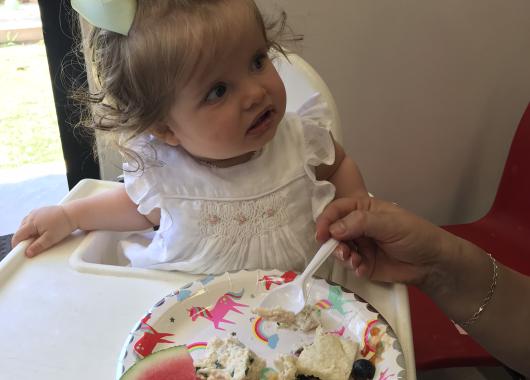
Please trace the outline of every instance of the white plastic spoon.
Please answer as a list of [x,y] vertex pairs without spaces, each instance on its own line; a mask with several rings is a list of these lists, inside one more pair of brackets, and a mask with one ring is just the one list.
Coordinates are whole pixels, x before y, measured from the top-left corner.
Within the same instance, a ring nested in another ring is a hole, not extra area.
[[268,293],[261,302],[259,307],[270,309],[276,308],[280,308],[297,314],[303,309],[307,301],[308,285],[308,280],[324,262],[339,244],[338,240],[332,239],[328,239],[320,248],[301,275],[297,276],[295,280],[289,283],[279,286]]

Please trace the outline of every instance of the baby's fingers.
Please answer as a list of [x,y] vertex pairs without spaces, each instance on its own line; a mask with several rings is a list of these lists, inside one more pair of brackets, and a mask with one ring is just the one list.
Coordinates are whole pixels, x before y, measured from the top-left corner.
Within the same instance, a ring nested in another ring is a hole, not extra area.
[[44,232],[43,234],[30,244],[25,253],[27,257],[33,257],[39,254],[50,247],[56,243],[52,237],[51,232]]
[[30,222],[30,223],[25,222],[23,221],[21,225],[17,231],[16,231],[11,240],[11,244],[13,248],[14,247],[20,243],[22,241],[26,240],[35,236],[39,233],[38,232],[34,224]]

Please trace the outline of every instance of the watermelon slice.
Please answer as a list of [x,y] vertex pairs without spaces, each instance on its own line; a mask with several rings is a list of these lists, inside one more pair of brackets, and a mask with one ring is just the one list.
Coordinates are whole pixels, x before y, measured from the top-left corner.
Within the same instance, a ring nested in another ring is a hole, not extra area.
[[191,357],[186,346],[182,345],[172,347],[158,351],[138,361],[132,366],[122,375],[121,380],[197,380],[195,368]]

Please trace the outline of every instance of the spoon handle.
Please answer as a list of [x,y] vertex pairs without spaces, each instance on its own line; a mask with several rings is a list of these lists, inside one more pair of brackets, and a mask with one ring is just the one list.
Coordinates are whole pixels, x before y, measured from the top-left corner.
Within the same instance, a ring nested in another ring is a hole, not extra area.
[[309,263],[304,272],[300,275],[300,279],[301,283],[305,283],[306,279],[311,277],[329,256],[340,243],[336,240],[331,238],[323,244]]

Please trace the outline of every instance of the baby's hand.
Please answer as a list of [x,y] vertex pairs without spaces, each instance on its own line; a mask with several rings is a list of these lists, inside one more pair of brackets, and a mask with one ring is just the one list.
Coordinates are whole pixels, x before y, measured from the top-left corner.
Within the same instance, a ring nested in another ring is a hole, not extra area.
[[25,253],[27,257],[33,257],[61,241],[77,228],[67,214],[63,206],[50,206],[33,210],[23,219],[18,229],[12,239],[12,246],[14,247],[21,241],[31,238],[37,238],[28,247]]

